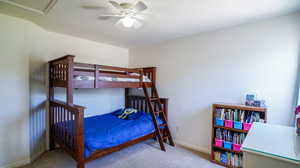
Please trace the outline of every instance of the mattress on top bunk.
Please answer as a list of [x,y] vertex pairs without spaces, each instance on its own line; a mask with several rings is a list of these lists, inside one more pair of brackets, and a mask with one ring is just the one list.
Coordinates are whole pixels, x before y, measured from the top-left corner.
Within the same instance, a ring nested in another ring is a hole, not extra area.
[[[155,130],[152,120],[151,116],[147,113],[140,111],[139,117],[132,119],[119,119],[115,113],[121,111],[119,110],[111,113],[84,118],[84,133],[85,149],[84,153],[86,158],[90,156],[94,152],[97,150],[102,149],[110,148],[127,142],[149,134],[154,132]],[[161,120],[157,118],[158,124],[163,124]]]
[[[102,81],[117,82],[139,82],[140,80],[141,79],[133,78],[125,78],[113,77],[101,76],[97,78],[99,79],[98,80]],[[76,80],[95,80],[95,77],[93,76],[89,76],[75,75],[74,78]],[[143,82],[151,82],[151,81],[147,76],[143,75]],[[133,73],[130,74],[133,76],[139,76],[139,74]]]

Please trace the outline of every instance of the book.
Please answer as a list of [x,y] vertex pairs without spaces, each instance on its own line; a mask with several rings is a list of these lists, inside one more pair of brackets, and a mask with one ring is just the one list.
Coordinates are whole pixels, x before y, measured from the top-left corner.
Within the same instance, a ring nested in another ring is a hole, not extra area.
[[223,152],[215,151],[214,154],[214,160],[222,163],[229,166],[240,167],[242,166],[242,155],[238,154],[234,154],[229,152]]

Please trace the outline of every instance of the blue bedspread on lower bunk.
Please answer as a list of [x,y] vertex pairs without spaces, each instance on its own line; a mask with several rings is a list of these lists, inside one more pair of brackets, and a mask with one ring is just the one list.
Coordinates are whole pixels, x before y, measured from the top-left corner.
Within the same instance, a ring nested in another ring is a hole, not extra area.
[[[155,129],[150,115],[145,113],[146,112],[141,112],[142,116],[141,114],[137,119],[127,120],[120,119],[112,113],[101,115],[85,118],[84,128],[85,130],[85,157],[90,156],[93,152],[97,150],[102,149],[113,147],[124,143],[131,140],[144,136],[151,133],[155,131]],[[158,119],[158,123],[161,125],[162,121]]]

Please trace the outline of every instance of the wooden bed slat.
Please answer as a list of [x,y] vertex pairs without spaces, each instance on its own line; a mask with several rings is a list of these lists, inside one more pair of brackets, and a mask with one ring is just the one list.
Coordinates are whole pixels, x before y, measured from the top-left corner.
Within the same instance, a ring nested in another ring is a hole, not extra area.
[[[101,70],[105,70],[116,71],[120,71],[134,73],[140,73],[140,70],[138,69],[134,69],[119,67],[112,66],[102,65],[98,65],[100,71]],[[78,69],[79,68],[88,68],[93,69],[95,64],[78,63],[74,63],[74,68]]]

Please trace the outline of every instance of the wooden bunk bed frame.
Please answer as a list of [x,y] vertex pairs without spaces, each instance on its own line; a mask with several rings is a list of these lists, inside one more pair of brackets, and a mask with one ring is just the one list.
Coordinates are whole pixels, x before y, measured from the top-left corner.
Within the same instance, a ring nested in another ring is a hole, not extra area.
[[[160,132],[157,128],[157,124],[154,123],[157,131],[142,137],[138,138],[117,146],[105,149],[98,150],[91,154],[89,157],[85,158],[84,153],[84,113],[85,107],[73,104],[73,92],[75,88],[125,88],[125,107],[131,107],[148,112],[153,116],[155,112],[153,111],[161,111],[158,116],[167,118],[168,110],[168,99],[164,98],[160,98],[152,107],[150,97],[136,96],[129,95],[129,88],[144,88],[144,92],[148,88],[153,88],[155,84],[156,71],[156,67],[133,69],[109,66],[90,64],[74,63],[74,56],[68,55],[49,62],[49,106],[50,150],[55,149],[55,144],[57,144],[77,161],[77,168],[84,168],[86,163],[90,161],[119,150],[142,141],[153,138],[158,137],[162,150],[164,150],[164,146],[161,143],[161,139],[165,142],[169,141],[172,146],[174,145],[168,126]],[[97,80],[100,76],[121,78],[140,79],[136,82],[124,82],[112,81],[90,80],[75,80],[74,77],[76,75],[92,76]],[[59,101],[54,99],[54,87],[59,87],[66,88],[66,102]],[[143,75],[146,75],[152,82],[143,82]],[[138,76],[134,76],[129,73],[134,73],[141,74]],[[156,89],[151,91],[151,95],[155,94]],[[66,124],[66,122],[72,122],[75,124]],[[57,123],[63,123],[59,127]]]

